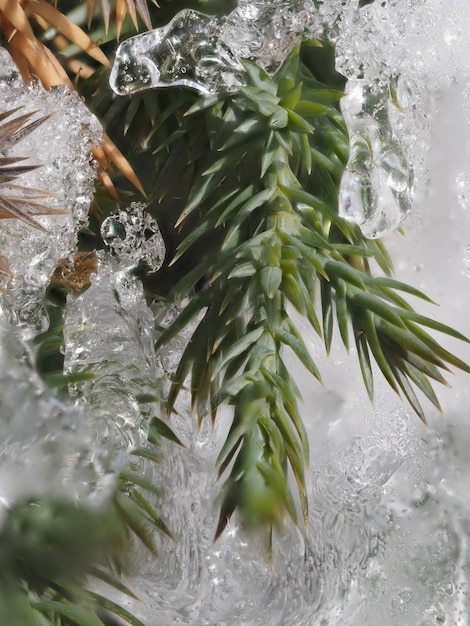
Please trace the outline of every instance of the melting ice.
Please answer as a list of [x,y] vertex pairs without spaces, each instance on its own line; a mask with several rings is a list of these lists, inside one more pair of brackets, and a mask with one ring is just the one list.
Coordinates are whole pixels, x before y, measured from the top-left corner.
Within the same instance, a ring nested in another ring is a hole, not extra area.
[[459,0],[405,0],[365,3],[334,0],[319,2],[296,0],[259,0],[255,2],[240,0],[236,9],[226,17],[211,17],[192,10],[182,10],[168,25],[126,40],[118,48],[110,79],[111,86],[120,96],[151,88],[185,85],[206,93],[240,87],[244,82],[241,58],[254,61],[273,74],[298,41],[326,35],[334,39],[337,45],[337,69],[350,79],[342,109],[350,136],[350,157],[342,180],[339,207],[340,215],[358,223],[365,237],[376,238],[395,229],[409,213],[415,196],[419,197],[426,183],[427,162],[426,153],[429,147],[429,128],[428,111],[431,96],[437,89],[447,85],[457,66],[468,73],[470,66],[466,32],[461,26],[469,18],[467,6]]

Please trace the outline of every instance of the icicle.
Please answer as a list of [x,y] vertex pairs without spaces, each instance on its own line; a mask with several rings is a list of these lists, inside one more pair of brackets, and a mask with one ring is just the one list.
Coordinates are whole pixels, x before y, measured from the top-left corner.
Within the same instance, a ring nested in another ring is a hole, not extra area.
[[350,134],[350,156],[340,185],[339,214],[346,219],[357,223],[366,237],[377,238],[396,228],[411,210],[413,174],[400,145],[394,136],[389,117],[390,98],[388,88],[365,84],[363,80],[352,80],[348,83],[347,94],[341,101],[341,109]]

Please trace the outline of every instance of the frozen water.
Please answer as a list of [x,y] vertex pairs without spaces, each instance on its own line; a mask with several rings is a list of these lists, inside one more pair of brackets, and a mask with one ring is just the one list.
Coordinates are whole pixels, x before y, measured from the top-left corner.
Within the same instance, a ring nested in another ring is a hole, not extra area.
[[130,38],[120,44],[110,77],[110,85],[118,95],[127,95],[150,88],[183,85],[207,93],[220,85],[225,86],[224,80],[233,85],[240,85],[243,69],[231,50],[220,39],[220,32],[223,19],[212,18],[192,10],[184,10],[179,13],[167,26]]
[[395,229],[410,212],[412,205],[411,197],[413,178],[412,173],[405,156],[391,129],[389,109],[392,104],[389,95],[389,88],[367,85],[363,79],[348,82],[347,91],[341,102],[341,109],[349,132],[350,144],[350,153],[347,165],[341,181],[339,196],[339,214],[346,219],[357,223],[366,237],[377,238]]
[[126,210],[120,210],[118,214],[107,217],[101,225],[101,233],[103,240],[116,255],[119,259],[121,270],[125,268],[131,269],[136,267],[141,262],[146,264],[148,271],[155,272],[162,266],[165,254],[165,245],[156,220],[145,209],[145,204],[135,202]]
[[[359,9],[356,3],[324,2],[332,8],[326,17],[327,29],[337,40],[337,69],[351,81],[346,92],[350,94],[357,88],[358,80],[364,85],[363,91],[384,96],[381,105],[370,113],[367,128],[372,128],[372,146],[366,150],[358,148],[357,130],[365,121],[364,110],[359,109],[359,120],[354,113],[346,118],[351,137],[351,158],[342,183],[345,201],[339,204],[345,214],[344,205],[350,212],[349,218],[357,221],[366,236],[376,236],[393,229],[408,214],[413,197],[422,195],[427,181],[427,154],[430,143],[430,117],[436,109],[434,99],[437,91],[447,87],[457,78],[467,82],[470,76],[470,52],[468,30],[462,26],[470,21],[470,4],[461,0],[388,0],[384,2],[375,1]],[[392,156],[392,168],[403,174],[399,179],[407,181],[407,191],[398,194],[389,184],[380,164],[383,152],[375,137],[383,133],[387,136],[386,154]],[[364,137],[371,139],[366,131],[361,133],[359,145],[364,145]],[[342,109],[347,113],[347,101]],[[415,188],[410,187],[414,177]],[[348,208],[351,201],[353,210]]]
[[[312,340],[311,351],[323,373],[325,389],[315,387],[293,360],[293,366],[304,395],[304,413],[310,434],[312,465],[309,478],[310,522],[308,530],[287,529],[284,536],[275,538],[273,560],[269,562],[259,537],[247,537],[234,519],[217,544],[212,542],[216,521],[214,462],[230,418],[222,413],[213,432],[206,422],[199,431],[190,416],[188,398],[182,398],[172,425],[188,448],[183,450],[168,446],[166,462],[155,471],[155,480],[162,488],[161,508],[176,539],[158,536],[160,558],[136,549],[129,567],[129,582],[144,602],[128,601],[134,611],[150,624],[200,626],[377,626],[430,625],[463,626],[469,622],[468,582],[470,521],[469,480],[468,379],[456,374],[452,391],[440,390],[446,418],[428,411],[429,429],[409,413],[383,384],[377,384],[375,408],[369,405],[355,361],[336,343],[328,360]],[[390,238],[399,277],[415,285],[443,304],[438,317],[470,334],[469,295],[463,252],[470,241],[470,212],[460,205],[456,177],[469,171],[469,129],[465,125],[465,97],[449,80],[467,72],[466,36],[461,26],[468,16],[467,3],[428,1],[377,2],[357,11],[357,4],[337,1],[319,4],[320,17],[337,37],[352,89],[358,80],[365,90],[390,84],[394,66],[399,69],[395,92],[385,99],[387,140],[394,142],[394,153],[405,156],[418,170],[418,180],[425,181],[426,159],[430,159],[430,187],[425,201],[415,207],[406,224],[409,238]],[[124,449],[145,437],[145,419],[136,403],[138,390],[154,387],[154,375],[173,370],[182,345],[172,346],[173,354],[153,355],[154,323],[139,285],[130,272],[140,252],[122,257],[120,238],[126,228],[120,214],[102,227],[114,250],[102,256],[97,274],[87,292],[70,299],[65,323],[67,368],[81,369],[98,362],[97,377],[74,388],[77,407],[61,409],[59,423],[68,426],[73,410],[95,415],[98,425],[84,421],[85,435]],[[6,362],[2,366],[2,414],[16,419],[20,431],[10,428],[18,441],[24,442],[28,416],[40,414],[37,387],[23,348],[1,347]],[[50,462],[58,469],[50,484],[91,484],[79,473],[64,481],[67,463],[63,456],[70,443],[68,438]],[[431,96],[439,85],[448,91],[435,100],[442,110],[431,127],[430,113],[437,114]],[[0,494],[5,501],[15,496],[15,483],[0,479],[0,486],[14,485]],[[468,347],[449,345],[468,361]],[[38,441],[38,456],[48,458],[40,435]],[[361,109],[351,123],[360,125],[364,115]],[[9,475],[28,478],[15,467]],[[7,451],[4,457],[7,469],[12,461]],[[392,161],[393,167],[400,173],[401,162]],[[47,399],[47,414],[56,416]],[[71,444],[81,447],[82,436]],[[82,424],[74,417],[74,428]],[[431,145],[429,157],[422,156]]]
[[132,37],[120,44],[110,77],[111,88],[119,95],[127,95],[150,88],[184,85],[206,93],[236,88],[244,83],[244,69],[240,62],[241,58],[256,62],[272,75],[276,71],[297,42],[319,32],[319,22],[310,0],[239,0],[238,7],[226,17],[211,17],[190,9],[181,10],[166,26]]
[[298,0],[260,0],[256,3],[240,0],[237,8],[227,17],[210,17],[192,10],[185,10],[177,14],[167,26],[130,38],[119,46],[110,79],[112,87],[120,96],[155,87],[186,85],[206,93],[223,89],[233,89],[243,84],[243,70],[239,59],[251,59],[273,74],[296,43],[303,39],[325,35],[335,39],[337,46],[337,69],[350,79],[342,107],[350,135],[351,154],[342,182],[339,206],[342,216],[358,223],[366,237],[379,237],[397,227],[410,211],[414,198],[421,196],[427,180],[427,152],[429,148],[429,118],[435,93],[458,75],[470,76],[470,49],[467,32],[462,26],[470,17],[469,5],[459,0],[391,0],[370,3],[336,0],[317,2]]
[[90,380],[83,380],[71,389],[78,403],[92,408],[101,418],[104,440],[108,439],[107,428],[113,438],[117,429],[120,433],[121,447],[127,449],[145,443],[150,408],[139,403],[139,396],[146,393],[161,397],[161,371],[157,363],[153,347],[155,335],[153,315],[146,302],[142,285],[132,272],[142,260],[155,272],[161,266],[166,250],[156,221],[146,212],[143,203],[133,203],[128,210],[106,218],[101,227],[101,235],[114,254],[99,253],[98,271],[91,278],[91,285],[83,294],[68,296],[64,328],[65,348],[65,371],[76,375],[91,370],[95,376]]
[[43,385],[35,372],[29,350],[12,328],[1,325],[0,330],[0,496],[0,524],[8,505],[24,497],[62,497],[94,506],[102,503],[112,494],[121,463],[117,447],[107,445],[102,436],[102,429],[95,414],[80,409],[57,399]]
[[35,218],[47,231],[41,231],[16,220],[0,220],[0,248],[9,265],[11,276],[0,276],[4,306],[11,305],[10,313],[23,328],[26,337],[46,328],[48,320],[43,307],[42,297],[51,275],[60,258],[68,256],[75,249],[77,229],[86,223],[88,210],[94,187],[95,171],[91,161],[91,148],[93,143],[99,143],[102,131],[98,122],[81,101],[78,95],[65,87],[57,87],[48,92],[38,84],[25,87],[7,51],[0,47],[0,113],[22,106],[21,114],[35,112],[33,120],[46,115],[51,115],[41,126],[8,151],[8,156],[22,156],[28,159],[25,163],[42,166],[20,177],[17,183],[27,187],[51,192],[55,195],[43,202],[65,214]]
[[[189,449],[168,453],[169,459],[157,477],[167,497],[161,502],[169,521],[175,528],[175,542],[159,537],[161,558],[142,567],[137,554],[130,583],[136,585],[145,604],[129,604],[148,623],[220,626],[281,624],[287,626],[404,626],[463,626],[469,622],[468,584],[470,513],[468,494],[468,380],[457,374],[452,391],[440,390],[446,419],[429,410],[429,429],[420,424],[381,383],[377,385],[375,409],[369,406],[356,364],[335,344],[329,361],[312,342],[311,350],[324,375],[325,390],[315,389],[299,367],[296,371],[305,399],[305,416],[311,436],[310,526],[306,535],[291,530],[276,540],[272,564],[267,564],[259,540],[247,537],[234,520],[218,543],[212,544],[217,512],[211,507],[218,489],[211,474],[219,443],[223,439],[227,418],[222,416],[213,434],[205,424],[199,433],[186,417],[189,402],[180,406],[182,415],[171,422]],[[395,237],[388,242],[394,250],[399,278],[410,281],[444,305],[437,316],[469,334],[468,291],[464,251],[470,240],[470,216],[462,204],[469,164],[469,132],[465,125],[465,99],[451,81],[468,73],[466,38],[461,26],[468,17],[467,2],[378,2],[357,12],[357,3],[323,2],[319,7],[322,19],[341,45],[339,61],[348,71],[350,93],[356,86],[381,97],[373,104],[386,113],[385,120],[359,108],[351,120],[352,139],[361,139],[360,132],[392,144],[395,157],[391,162],[404,182],[401,186],[411,198],[408,160],[423,191],[428,177],[432,183],[406,223],[407,239]],[[380,170],[387,150],[374,146],[372,166]],[[462,350],[462,357],[468,360],[468,349],[452,345],[451,350]],[[369,146],[365,159],[372,160]]]

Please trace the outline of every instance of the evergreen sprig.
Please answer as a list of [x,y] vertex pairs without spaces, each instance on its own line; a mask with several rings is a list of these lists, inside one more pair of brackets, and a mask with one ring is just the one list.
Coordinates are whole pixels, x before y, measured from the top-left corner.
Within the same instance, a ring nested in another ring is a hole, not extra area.
[[[416,313],[400,294],[406,293],[428,300],[421,292],[391,278],[391,261],[381,241],[365,240],[357,226],[337,216],[338,186],[348,155],[348,136],[337,105],[342,92],[320,81],[315,70],[315,55],[331,53],[326,46],[321,50],[315,47],[294,50],[274,79],[258,67],[246,61],[247,85],[238,92],[201,98],[187,111],[179,134],[193,135],[195,127],[207,128],[210,150],[187,155],[194,170],[193,183],[177,224],[195,224],[180,245],[172,263],[180,262],[197,249],[199,259],[170,293],[176,301],[192,293],[190,301],[170,327],[163,330],[156,347],[161,348],[199,315],[200,319],[174,373],[167,406],[170,413],[189,376],[191,399],[200,421],[210,413],[214,419],[220,403],[234,405],[232,426],[218,458],[219,475],[225,478],[217,537],[237,508],[247,526],[280,525],[287,515],[297,520],[296,501],[307,520],[305,469],[308,463],[308,442],[298,405],[299,391],[284,359],[284,350],[289,347],[318,381],[322,379],[291,313],[293,308],[305,317],[330,350],[335,320],[343,342],[349,349],[351,329],[366,387],[371,399],[373,394],[371,355],[393,389],[402,392],[423,421],[425,417],[414,388],[418,389],[435,405],[440,406],[428,379],[445,382],[440,371],[449,364],[470,372],[468,366],[443,348],[423,328],[428,327],[464,341],[465,337],[448,327]],[[298,487],[295,495],[288,486],[291,471]],[[372,274],[371,259],[383,270],[379,277]],[[210,248],[202,242],[210,232]]]

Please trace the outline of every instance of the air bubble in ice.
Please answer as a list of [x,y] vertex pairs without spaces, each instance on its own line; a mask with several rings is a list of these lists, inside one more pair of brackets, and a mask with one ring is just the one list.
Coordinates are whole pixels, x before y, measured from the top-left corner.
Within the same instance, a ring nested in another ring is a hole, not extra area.
[[392,607],[401,611],[405,611],[408,606],[413,601],[415,597],[411,589],[403,589],[394,596],[392,600]]

